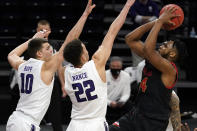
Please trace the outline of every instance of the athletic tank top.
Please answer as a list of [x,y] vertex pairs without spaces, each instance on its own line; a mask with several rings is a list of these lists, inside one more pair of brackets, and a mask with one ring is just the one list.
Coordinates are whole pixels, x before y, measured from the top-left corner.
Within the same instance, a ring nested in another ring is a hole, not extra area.
[[[170,115],[171,109],[169,105],[169,104],[171,97],[172,92],[172,88],[166,88],[161,79],[161,72],[151,65],[150,63],[146,62],[146,64],[143,70],[142,79],[142,80],[140,84],[140,92],[137,99],[137,106],[139,110],[139,112],[143,114],[147,117],[155,119],[164,120],[168,120]],[[176,69],[175,65],[173,64],[172,64],[175,68]]]
[[83,65],[82,68],[75,68],[71,66],[67,66],[65,72],[65,88],[72,102],[72,109],[71,118],[79,120],[82,119],[105,118],[107,106],[107,84],[102,81],[96,69],[95,64],[93,60],[91,60]]
[[48,108],[50,102],[51,96],[52,91],[54,82],[54,77],[50,85],[46,85],[41,79],[41,69],[44,62],[44,61],[39,60],[31,58],[30,59],[19,66],[18,71],[18,81],[20,93],[20,97],[19,101],[17,105],[16,111],[20,111],[26,115],[31,117],[35,121],[39,124],[40,124],[40,122],[43,118]]

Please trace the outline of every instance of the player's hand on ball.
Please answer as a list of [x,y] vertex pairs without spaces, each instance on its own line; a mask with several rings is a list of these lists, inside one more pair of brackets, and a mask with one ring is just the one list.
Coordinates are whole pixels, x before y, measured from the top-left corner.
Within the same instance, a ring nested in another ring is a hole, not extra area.
[[173,25],[176,24],[172,22],[171,19],[180,16],[175,14],[174,13],[175,10],[176,12],[176,8],[174,7],[168,7],[170,8],[165,8],[164,12],[159,16],[159,20],[164,24],[168,24]]

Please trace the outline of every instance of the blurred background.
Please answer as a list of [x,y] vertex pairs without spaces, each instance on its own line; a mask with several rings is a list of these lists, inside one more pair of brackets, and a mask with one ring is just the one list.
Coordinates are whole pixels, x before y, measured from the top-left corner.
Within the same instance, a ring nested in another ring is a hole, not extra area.
[[[8,119],[8,118],[15,108],[12,105],[12,92],[10,88],[10,84],[11,68],[7,60],[7,54],[14,48],[28,39],[31,38],[36,31],[37,23],[40,19],[45,19],[50,22],[52,33],[48,38],[62,44],[68,32],[72,28],[79,18],[84,10],[88,0],[0,0],[0,106],[0,125],[5,125]],[[159,34],[158,43],[172,39],[177,39],[184,42],[188,51],[187,59],[179,66],[179,79],[175,87],[176,92],[180,99],[180,105],[182,116],[182,120],[190,123],[194,126],[197,127],[197,86],[197,63],[196,61],[197,37],[195,33],[195,28],[197,31],[197,12],[196,14],[197,1],[193,0],[151,0],[156,3],[159,10],[165,5],[172,3],[179,5],[183,10],[185,15],[183,24],[177,29],[169,32],[162,30]],[[90,56],[95,52],[102,41],[110,25],[122,8],[126,0],[92,0],[96,5],[96,7],[90,15],[82,33],[80,39],[84,41],[89,51]],[[125,23],[118,35],[115,41],[112,52],[112,56],[120,56],[123,60],[123,67],[125,68],[133,65],[132,53],[124,41],[124,36],[134,28],[135,23],[131,15],[129,14]],[[70,120],[70,116],[71,104],[68,97],[61,99],[62,119],[62,124],[67,125]],[[48,122],[41,122],[44,125]],[[108,69],[108,63],[105,69]]]

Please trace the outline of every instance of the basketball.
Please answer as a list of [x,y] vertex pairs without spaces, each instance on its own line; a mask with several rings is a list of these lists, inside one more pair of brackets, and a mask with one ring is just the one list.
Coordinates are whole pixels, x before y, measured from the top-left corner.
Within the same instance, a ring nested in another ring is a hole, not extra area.
[[165,6],[161,9],[160,14],[161,15],[164,11],[164,10],[169,8],[171,6],[175,7],[177,10],[174,11],[174,14],[179,15],[181,16],[176,17],[170,20],[175,23],[175,25],[171,25],[167,24],[163,25],[163,28],[166,30],[173,30],[177,28],[182,25],[184,18],[184,13],[181,7],[175,4],[169,4]]

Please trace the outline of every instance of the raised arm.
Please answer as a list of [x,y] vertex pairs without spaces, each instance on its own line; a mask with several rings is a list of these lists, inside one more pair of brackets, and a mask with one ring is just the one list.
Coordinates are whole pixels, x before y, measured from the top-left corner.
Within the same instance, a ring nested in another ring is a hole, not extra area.
[[88,0],[88,2],[85,10],[82,15],[78,21],[68,34],[64,42],[59,51],[62,52],[63,52],[63,50],[66,45],[66,44],[75,39],[79,38],[80,35],[82,31],[86,21],[89,15],[92,11],[92,9],[97,5],[93,4],[92,6],[92,0]]
[[[28,44],[31,39],[29,39],[29,40],[18,46],[9,53],[7,58],[9,63],[10,63],[10,64],[14,69],[18,70],[19,65],[25,61],[21,58],[20,57],[27,49],[28,48]],[[44,38],[46,32],[38,32],[31,38]]]
[[64,42],[57,53],[56,53],[52,59],[45,64],[46,70],[50,68],[52,72],[52,73],[56,71],[60,64],[62,64],[63,60],[64,60],[63,56],[63,52],[64,48],[68,42],[69,42],[79,37],[81,33],[85,23],[87,19],[87,18],[92,11],[92,10],[95,6],[96,5],[92,5],[92,0],[89,0],[85,10],[82,15],[78,21],[68,34]]
[[113,22],[110,27],[101,45],[94,55],[93,56],[92,58],[98,65],[102,66],[106,66],[105,65],[111,53],[112,48],[114,41],[115,38],[120,29],[124,23],[127,15],[130,8],[133,4],[135,0],[127,0],[126,4],[125,5],[122,10],[118,16]]
[[126,35],[125,39],[126,43],[134,53],[135,53],[139,56],[143,58],[144,58],[144,54],[143,50],[144,46],[143,42],[140,40],[142,36],[152,28],[155,23],[155,21],[153,21],[148,23],[147,23],[137,28],[128,34]]
[[[169,7],[169,9],[166,9],[164,12],[155,23],[148,36],[145,42],[144,48],[143,50],[145,54],[145,58],[156,68],[160,71],[161,71],[163,76],[167,76],[165,80],[168,80],[166,81],[164,81],[165,86],[171,86],[174,82],[173,78],[174,80],[176,73],[176,72],[174,68],[168,60],[164,58],[155,50],[156,46],[156,43],[159,31],[160,31],[164,23],[165,24],[169,24],[170,19],[178,16],[172,13],[176,10],[174,7]],[[169,79],[172,81],[168,81]]]

